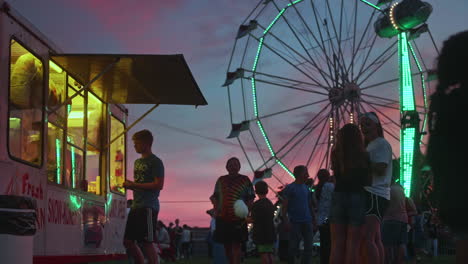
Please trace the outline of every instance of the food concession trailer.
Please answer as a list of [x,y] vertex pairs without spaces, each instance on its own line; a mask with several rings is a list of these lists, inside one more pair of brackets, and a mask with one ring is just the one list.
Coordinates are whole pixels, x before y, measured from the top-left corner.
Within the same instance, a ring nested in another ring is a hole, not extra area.
[[[153,105],[145,115],[161,104],[188,105],[206,105],[207,103],[195,81],[182,55],[79,54],[65,54],[6,3],[0,0],[0,190],[0,194],[5,200],[9,197],[28,197],[35,200],[36,232],[32,239],[34,263],[76,263],[112,260],[126,257],[122,243],[126,216],[126,192],[121,186],[126,177],[126,133],[133,124],[128,124],[126,104],[144,104]],[[17,253],[22,255],[20,247]]]

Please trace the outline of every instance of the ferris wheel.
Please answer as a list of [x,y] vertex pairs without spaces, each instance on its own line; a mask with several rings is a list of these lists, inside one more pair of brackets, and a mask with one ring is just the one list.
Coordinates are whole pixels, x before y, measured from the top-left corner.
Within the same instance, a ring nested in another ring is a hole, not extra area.
[[384,136],[392,146],[394,159],[400,159],[400,178],[409,195],[414,169],[415,156],[425,145],[424,133],[426,124],[427,96],[431,88],[431,68],[438,51],[426,22],[432,10],[431,4],[417,0],[404,0],[398,3],[387,0],[381,0],[374,4],[364,0],[261,0],[253,9],[238,29],[228,66],[226,81],[223,86],[227,87],[228,100],[232,129],[228,138],[236,138],[257,178],[267,178],[272,176],[282,183],[290,181],[287,177],[292,176],[292,168],[297,165],[307,165],[312,176],[321,168],[330,168],[329,158],[337,130],[347,123],[356,123],[360,113],[373,111],[380,117],[384,131]]

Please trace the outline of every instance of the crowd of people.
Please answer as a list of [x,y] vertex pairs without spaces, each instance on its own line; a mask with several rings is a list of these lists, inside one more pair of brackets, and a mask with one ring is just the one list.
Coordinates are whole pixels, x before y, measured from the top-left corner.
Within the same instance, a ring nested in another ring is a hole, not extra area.
[[[360,126],[349,123],[338,131],[337,140],[332,151],[331,160],[334,182],[332,183],[329,171],[322,168],[317,174],[319,182],[314,193],[307,183],[309,178],[308,168],[303,165],[296,166],[293,172],[295,180],[279,192],[281,211],[282,230],[288,233],[288,247],[287,262],[293,264],[300,257],[302,263],[310,263],[312,258],[314,232],[320,230],[322,263],[384,263],[384,248],[380,231],[385,212],[390,199],[390,186],[392,171],[392,150],[390,145],[383,137],[383,132],[380,121],[375,113],[365,113],[359,119]],[[227,163],[228,174],[219,178],[211,198],[214,202],[216,227],[214,231],[214,240],[224,245],[230,263],[240,263],[240,245],[247,240],[247,223],[253,223],[253,240],[264,264],[273,263],[274,243],[276,239],[274,220],[275,206],[265,197],[269,187],[262,181],[256,183],[254,189],[248,177],[238,174],[241,165],[237,158],[231,158]],[[234,205],[238,200],[245,201],[246,208],[250,208],[250,217],[244,218],[238,214]],[[398,237],[392,243],[400,243],[402,238]],[[254,193],[259,197],[254,204]],[[301,242],[304,248],[300,253]]]
[[170,222],[168,226],[164,225],[163,221],[158,221],[157,228],[157,240],[158,248],[160,253],[160,257],[165,260],[174,261],[181,259],[190,259],[192,255],[193,247],[193,234],[190,227],[185,224],[181,226],[178,218],[174,222]]
[[[248,223],[253,225],[253,240],[260,255],[262,264],[270,264],[274,262],[275,243],[288,236],[287,263],[294,264],[299,258],[303,264],[311,263],[314,233],[320,232],[320,253],[321,263],[403,263],[405,257],[410,255],[407,245],[412,240],[412,250],[416,253],[424,248],[421,244],[422,222],[421,213],[410,198],[406,197],[403,188],[398,182],[399,174],[393,172],[392,148],[384,137],[382,124],[375,112],[367,112],[359,116],[358,124],[349,123],[339,129],[330,157],[333,176],[325,168],[317,172],[318,184],[312,189],[308,168],[303,165],[296,166],[293,172],[295,180],[278,193],[281,223],[274,222],[276,206],[267,198],[268,186],[264,181],[258,181],[254,187],[248,176],[239,174],[241,163],[237,157],[230,158],[226,165],[228,174],[218,178],[212,196],[213,209],[207,211],[212,218],[210,229],[212,236],[213,260],[215,264],[226,263],[241,264],[242,246],[249,238]],[[459,112],[466,100],[466,88],[468,84],[468,48],[468,30],[453,36],[445,42],[438,60],[438,70],[439,84],[431,99],[429,126],[430,136],[428,151],[428,160],[434,175],[434,188],[438,202],[438,217],[450,227],[457,237],[457,263],[468,263],[468,228],[465,219],[458,214],[467,211],[468,204],[463,199],[468,178],[463,175],[463,153],[467,148],[466,137],[459,125]],[[134,190],[134,201],[128,215],[124,243],[127,250],[137,263],[144,263],[143,251],[149,263],[157,263],[158,259],[154,243],[159,238],[160,244],[174,246],[176,256],[188,257],[190,232],[186,226],[180,227],[178,221],[166,229],[162,221],[155,225],[159,211],[159,193],[164,184],[164,167],[162,161],[150,151],[153,139],[151,132],[144,130],[134,134],[133,139],[136,152],[141,154],[141,158],[135,161],[134,182],[126,180],[122,187]]]
[[[261,259],[262,264],[274,263],[274,254],[288,263],[311,263],[315,236],[319,231],[320,243],[320,263],[402,263],[411,258],[417,259],[421,253],[436,255],[437,251],[429,248],[434,248],[432,243],[426,248],[425,240],[433,242],[435,238],[431,229],[435,227],[434,221],[426,220],[411,198],[406,197],[403,186],[399,184],[398,171],[393,171],[392,147],[384,137],[382,125],[376,113],[370,112],[361,115],[358,124],[346,124],[338,131],[335,144],[331,153],[331,171],[322,168],[316,173],[317,184],[313,185],[306,166],[300,164],[293,169],[294,181],[277,193],[278,201],[275,205],[267,198],[268,186],[266,182],[260,181],[253,185],[247,176],[239,174],[241,164],[237,158],[232,158],[227,161],[226,167],[228,174],[218,179],[211,199],[214,208],[207,211],[212,217],[211,230],[213,234],[213,263],[241,263],[242,253],[241,247],[248,239],[248,224],[252,224],[251,238]],[[239,200],[244,202],[246,212],[242,212],[237,205]],[[282,209],[277,212],[280,222],[275,221],[277,206]],[[286,254],[280,252],[286,241]],[[286,239],[281,239],[281,233],[286,234]],[[223,245],[226,258],[219,257],[223,255]]]

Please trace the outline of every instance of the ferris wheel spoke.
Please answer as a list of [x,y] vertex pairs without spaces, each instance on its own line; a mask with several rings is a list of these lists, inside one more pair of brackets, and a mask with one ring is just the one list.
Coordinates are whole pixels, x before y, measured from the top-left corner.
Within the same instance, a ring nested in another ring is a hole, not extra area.
[[[373,95],[362,93],[361,94],[361,95],[376,99],[388,102],[388,103],[392,103],[398,105],[399,105],[399,101],[397,100],[387,98]],[[414,105],[418,108],[426,109],[425,108],[427,107],[419,105]],[[375,103],[373,102],[367,101],[370,103]]]
[[277,112],[259,117],[254,119],[248,120],[249,122],[259,120],[257,119],[261,120],[274,116],[290,112],[300,109],[310,106],[314,105],[328,101],[328,99],[324,99],[319,101],[303,105]]
[[234,43],[231,54],[228,64],[228,66],[226,72],[229,72],[233,58],[234,58],[234,54],[236,49],[237,41],[239,40],[235,40]]
[[[339,29],[339,37],[338,35],[339,40],[338,49],[339,49],[339,53],[341,57],[342,65],[343,65],[341,69],[343,78],[348,82],[350,81],[349,77],[349,70],[346,64],[344,53],[346,48],[346,42],[347,44],[350,39],[346,38],[344,41],[343,36],[343,12],[345,8],[344,5],[344,0],[341,0],[340,16]],[[349,30],[345,30],[348,32],[349,34]]]
[[[325,115],[315,124],[311,127],[309,131],[308,131],[302,135],[300,139],[295,142],[284,154],[283,153],[280,159],[282,159],[287,155],[301,142],[303,142],[305,138],[311,134],[321,123],[322,122],[327,119],[327,116]],[[277,155],[279,154],[281,150],[280,149],[277,153]]]
[[325,129],[327,124],[325,121],[322,127],[318,137],[317,138],[313,148],[312,147],[312,151],[307,160],[306,166],[309,167],[311,160],[312,162],[312,157],[314,156],[316,149],[319,144],[320,140]]
[[[376,106],[387,108],[395,110],[400,110],[399,107],[395,107],[388,105],[378,103],[374,102],[373,102],[362,100],[363,101],[369,104]],[[426,112],[416,111],[418,114],[422,115],[426,114],[424,113]]]
[[315,82],[317,86],[324,87],[326,87],[311,76],[310,75],[299,68],[293,63],[287,59],[282,55],[274,49],[267,44],[251,34],[250,34],[252,37],[275,54],[289,64],[294,68],[300,72],[311,80]]
[[346,104],[341,107],[340,108],[340,109],[342,113],[342,124],[345,125],[349,122],[345,119],[345,114],[348,115],[349,118],[351,118],[351,112],[348,108],[351,104],[352,103],[348,102]]
[[[341,46],[342,36],[343,20],[344,1],[345,0],[341,0],[340,18],[339,35],[339,42],[340,42],[339,46]],[[343,60],[344,58],[344,57],[342,53],[340,51],[340,55],[341,53]]]
[[244,120],[248,119],[247,118],[247,109],[246,100],[244,84],[244,80],[240,80],[241,85],[241,89],[242,93],[241,91],[242,96],[243,106]]
[[[314,87],[322,89],[327,89],[326,87],[322,86],[318,86],[315,84],[308,82],[297,80],[280,76],[262,72],[256,71],[255,72],[247,69],[242,69],[246,72],[249,72],[254,74],[255,76],[258,75],[262,75],[268,77],[277,79],[282,81],[289,82],[290,82],[292,86],[306,85],[306,86],[310,87]],[[245,78],[251,80],[249,79],[253,76],[249,76]]]
[[[399,81],[399,78],[394,78],[396,79],[393,79],[386,81],[374,84],[373,84],[363,87],[360,89],[361,91],[373,88],[379,87],[379,86],[395,82]],[[427,73],[427,71],[423,71],[421,72],[414,73],[410,76],[418,76],[422,74]]]
[[230,88],[228,85],[227,90],[228,100],[228,104],[230,112],[230,121],[232,125],[233,122],[233,111],[231,101],[231,97]]
[[397,136],[393,133],[383,126],[382,127],[383,131],[387,133],[389,135],[394,139],[397,141],[400,141],[399,137]]
[[[328,96],[328,94],[326,93],[316,91],[312,90],[306,89],[301,88],[290,85],[288,85],[276,83],[269,81],[264,80],[255,78],[255,81],[258,82],[269,84],[285,88],[301,91],[305,92],[310,93],[318,94]],[[250,80],[249,79],[249,78],[244,77],[244,79]]]
[[[326,40],[324,42],[323,37],[320,42],[314,33],[311,29],[306,21],[302,15],[298,10],[296,5],[293,5],[293,7],[301,21],[303,25],[307,30],[307,32],[311,35],[314,40],[316,45],[318,46],[314,47],[313,43],[309,41],[311,45],[311,50],[319,57],[327,63],[331,62],[331,61],[327,54],[323,44]],[[323,54],[317,54],[316,49],[318,47],[319,47],[323,53],[325,57],[321,56]],[[329,77],[331,74],[331,72],[329,72]],[[321,32],[319,32],[320,34],[321,36]]]
[[[327,116],[323,116],[325,117],[321,120],[317,122],[317,124],[304,135],[302,136],[300,140],[296,141],[294,145],[287,150],[280,158],[277,157],[284,147],[286,147],[290,142],[283,146],[282,149],[278,150],[275,154],[277,155],[273,156],[272,156],[267,160],[264,159],[264,163],[257,169],[260,169],[267,166],[265,165],[269,163],[269,162],[274,161],[278,159],[282,160],[283,159],[301,142],[303,142],[304,138],[314,131],[314,130],[318,125],[322,121],[327,118]],[[273,168],[278,163],[274,162],[269,168]]]
[[[377,66],[377,64],[379,65],[363,79],[358,85],[361,85],[366,81],[375,73],[388,61],[399,51],[396,50],[394,51],[384,59],[381,61],[377,63],[375,63]],[[362,72],[361,73],[357,78],[358,78],[363,74],[369,70],[374,64],[370,64],[367,69]]]
[[351,80],[354,80],[354,61],[355,53],[356,39],[357,23],[358,5],[358,1],[355,1],[354,16],[353,30],[354,29],[353,35],[352,52],[352,57],[350,61],[351,75]]
[[[318,65],[316,61],[312,58],[308,52],[309,51],[305,51],[308,53],[310,60],[305,57],[285,42],[280,38],[271,32],[266,33],[271,36],[277,40],[279,42],[297,55],[302,59],[312,66],[315,71],[320,74],[329,87],[330,85],[327,78],[327,77],[331,79],[331,76],[327,73],[322,70]],[[259,26],[264,29],[266,29],[262,26]],[[313,80],[317,82],[319,81]]]
[[391,109],[396,110],[400,110],[399,107],[397,107],[389,105],[379,103],[375,102],[371,102],[366,100],[361,99],[361,101],[365,102],[365,103],[377,106]]
[[372,42],[369,47],[369,45],[364,46],[363,49],[369,48],[365,56],[364,61],[363,61],[359,70],[359,74],[361,72],[366,64],[375,45],[375,43],[377,39],[377,35],[375,34],[373,38]]
[[[322,51],[324,54],[327,60],[327,64],[330,75],[334,74],[333,73],[331,66],[333,64],[331,58],[328,53],[325,44],[326,42],[323,36],[320,24],[322,21],[318,22],[320,21],[317,19],[321,19],[321,18],[315,7],[314,1],[311,1],[314,16],[313,16],[315,20],[316,26],[318,30],[320,38],[320,42],[318,40],[317,43],[324,43],[323,44]],[[332,41],[330,38],[329,41]]]
[[[344,74],[343,74],[346,78],[346,82],[350,82],[353,80],[353,76],[352,72],[354,68],[354,66],[351,62],[351,53],[350,55],[343,55],[343,70]],[[346,52],[350,52],[352,53],[353,48],[353,46],[352,48],[353,43],[351,43],[353,38],[352,37],[348,37],[348,38],[342,40],[343,46],[342,50],[344,54],[346,54]],[[348,28],[348,32],[347,36],[351,35],[350,34],[350,30]]]
[[[328,143],[327,144],[327,148],[325,158],[326,156],[326,163],[325,167],[328,168],[329,164],[330,150],[333,146],[333,138],[332,138],[335,134],[336,129],[334,128],[336,127],[334,123],[332,123],[328,130],[329,133],[327,139]],[[333,110],[329,112],[329,118],[333,121],[334,121]],[[321,166],[322,167],[323,167],[323,163],[324,161],[322,159]]]
[[373,95],[362,93],[361,94],[361,95],[366,96],[372,98],[381,100],[386,101],[389,103],[397,104],[398,106],[399,102],[398,100],[395,100],[383,97]]
[[[278,156],[279,152],[283,150],[294,138],[293,138],[284,145],[281,149],[276,152],[276,156],[272,156],[267,160],[264,159],[264,162],[262,166],[258,168],[260,169],[268,164],[268,162],[275,161],[277,158],[277,154]],[[289,153],[289,152],[291,149],[284,154],[283,154],[282,158]],[[276,162],[270,167],[270,168],[274,167],[276,164]],[[296,137],[302,131],[304,130],[302,129],[299,133],[294,136]],[[312,130],[305,135],[306,136],[312,132]],[[295,144],[296,146],[298,142],[301,142],[299,141]],[[294,148],[294,147],[295,146],[291,147]],[[326,119],[326,116],[325,117]]]
[[[259,7],[264,1],[265,0],[259,0],[257,4],[253,10],[249,13],[241,24],[241,25],[246,23],[247,21]],[[253,18],[255,19],[262,13],[266,6],[267,5],[263,5],[263,6],[260,10],[256,17]]]
[[244,61],[246,56],[247,50],[247,48],[249,44],[251,37],[252,36],[248,35],[244,50],[244,51],[240,65],[244,65]]
[[[345,125],[348,123],[351,123],[351,112],[348,108],[352,103],[348,101],[346,104],[341,107],[343,113],[342,116],[342,124]],[[345,118],[345,116],[346,114],[348,119]]]
[[341,126],[339,124],[338,128],[342,127],[343,126],[346,124],[345,113],[346,111],[349,115],[349,112],[347,112],[346,105],[344,106],[339,108],[339,110],[341,115],[339,120],[337,121],[341,121]]
[[[336,64],[337,61],[336,56],[337,58],[336,54],[334,42],[332,40],[333,38],[337,38],[336,36],[334,37],[331,36],[330,31],[328,26],[328,22],[325,18],[324,25],[326,30],[327,36],[331,41],[329,43],[330,48],[333,54],[333,61],[332,65],[333,65],[332,69],[335,74],[335,82],[338,77],[336,75],[338,67]],[[340,64],[339,66],[341,66]]]
[[320,164],[320,168],[324,168],[324,163],[326,164],[325,166],[328,170],[329,166],[329,162],[328,161],[329,157],[329,153],[330,149],[328,146],[324,155]]
[[294,149],[298,146],[300,142],[302,142],[300,145],[299,149],[296,150],[291,160],[290,159],[287,163],[291,165],[294,164],[299,154],[302,150],[305,145],[309,142],[312,137],[308,137],[307,139],[304,137],[293,146],[290,151],[289,151],[280,158],[283,161],[285,161],[287,155]]
[[309,125],[322,115],[323,112],[327,111],[327,110],[330,105],[330,103],[328,103],[326,107],[325,107],[320,111],[310,120],[295,134],[281,147],[278,149],[277,154],[279,153],[285,148],[299,135],[309,127]]
[[[310,54],[308,49],[305,46],[303,42],[287,19],[286,16],[282,16],[283,21],[284,20],[288,27],[290,29],[294,36],[296,38],[300,45],[307,55],[309,57],[310,61],[304,58],[307,61],[317,69],[327,83],[328,84],[329,84],[327,79],[323,76],[327,74],[326,73],[322,71]],[[273,2],[276,8],[277,8],[279,12],[281,10],[279,8],[274,1]],[[330,75],[327,76],[330,78]],[[279,40],[282,42],[284,41]]]
[[268,162],[265,158],[263,154],[263,152],[260,148],[260,147],[256,141],[252,131],[251,132],[251,128],[249,128],[249,132],[252,138],[252,140],[254,143],[256,148],[259,153],[262,160],[263,160],[263,164],[258,168],[256,169],[258,170],[264,167]]
[[[366,65],[362,65],[362,66],[357,76],[356,77],[356,81],[373,66],[380,63],[380,66],[383,65],[382,61],[381,61],[383,57],[397,45],[398,41],[394,41],[393,43],[378,56],[365,68],[363,67]],[[395,54],[398,50],[396,48],[390,55],[390,56],[387,55],[386,59],[383,60],[383,62],[385,62]],[[365,80],[361,82],[362,84]]]
[[[332,12],[331,11],[329,0],[326,1],[327,8],[332,24],[333,31],[335,35],[335,38],[337,43],[337,47],[338,51],[337,50],[338,55],[337,56],[340,63],[340,67],[339,67],[342,71],[345,67],[344,56],[341,49],[341,25],[343,13],[343,4],[344,4],[343,0],[341,0],[340,19],[340,33],[338,34]],[[341,74],[344,75],[343,71]]]
[[[356,56],[357,56],[358,52],[361,48],[361,46],[365,36],[366,35],[372,20],[376,13],[376,10],[373,10],[372,14],[369,19],[364,31],[363,34],[362,34],[357,46],[356,49],[353,50],[353,54],[352,56],[351,63],[354,64]],[[356,9],[356,17],[357,15],[357,7]],[[358,35],[356,31],[354,35]],[[358,78],[356,77],[355,79],[354,77],[352,79],[354,80]],[[355,23],[357,22],[355,19]],[[353,71],[352,74],[354,74]]]
[[[399,80],[399,78],[395,78],[395,79],[390,80],[374,84],[369,85],[364,87],[360,89],[361,91],[373,88],[378,87],[382,85],[389,84],[394,82],[398,82]],[[420,73],[416,74],[419,75],[419,74]]]
[[251,167],[252,172],[255,172],[254,168],[251,161],[250,160],[249,156],[248,156],[246,151],[239,137],[236,137],[239,144],[244,154],[245,155],[248,162],[250,169]]

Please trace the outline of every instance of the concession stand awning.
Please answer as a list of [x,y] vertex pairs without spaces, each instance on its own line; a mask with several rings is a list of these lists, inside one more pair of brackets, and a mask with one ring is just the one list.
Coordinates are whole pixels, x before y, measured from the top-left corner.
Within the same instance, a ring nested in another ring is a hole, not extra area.
[[50,59],[65,70],[86,87],[108,103],[121,104],[154,104],[191,105],[208,105],[196,82],[182,54],[172,55],[152,55],[76,54],[51,54]]

